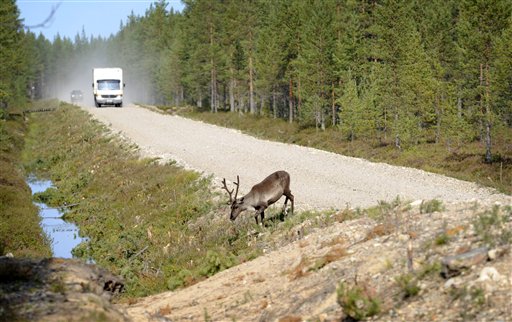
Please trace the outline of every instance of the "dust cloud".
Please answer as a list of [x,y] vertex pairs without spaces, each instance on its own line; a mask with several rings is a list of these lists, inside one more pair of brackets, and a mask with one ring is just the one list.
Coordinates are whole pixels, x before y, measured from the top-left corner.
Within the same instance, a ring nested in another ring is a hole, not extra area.
[[94,103],[92,82],[93,84],[92,72],[93,68],[98,68],[119,67],[123,69],[123,82],[125,83],[123,105],[127,105],[133,103],[152,103],[152,88],[148,79],[147,75],[140,75],[141,66],[128,66],[112,56],[118,56],[118,52],[116,55],[109,54],[106,49],[98,49],[100,50],[90,51],[76,55],[70,59],[60,62],[52,76],[44,82],[43,98],[56,98],[62,101],[71,102],[71,92],[74,90],[80,90],[83,94],[83,105],[93,107]]

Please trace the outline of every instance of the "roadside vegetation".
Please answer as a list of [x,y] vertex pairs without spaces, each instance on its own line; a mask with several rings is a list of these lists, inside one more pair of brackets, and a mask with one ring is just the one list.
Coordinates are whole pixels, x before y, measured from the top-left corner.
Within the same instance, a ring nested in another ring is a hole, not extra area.
[[[188,107],[175,109],[173,113],[205,122],[236,129],[257,137],[287,143],[303,145],[349,156],[357,157],[376,162],[384,162],[390,164],[416,168],[453,177],[459,179],[478,183],[487,186],[495,188],[503,193],[512,194],[512,151],[510,147],[512,134],[509,128],[504,128],[494,142],[494,149],[502,152],[496,162],[488,163],[484,162],[481,142],[475,141],[462,146],[456,150],[449,150],[443,145],[425,142],[410,149],[398,150],[393,145],[387,145],[368,139],[357,139],[350,141],[340,139],[341,131],[337,128],[329,128],[324,131],[318,131],[313,128],[304,128],[295,123],[289,123],[283,120],[269,117],[235,113],[211,113]],[[157,106],[164,111],[170,110],[165,106]]]
[[26,174],[20,164],[21,153],[24,145],[24,136],[27,129],[20,111],[9,110],[0,117],[0,256],[10,253],[17,257],[28,257],[35,258],[51,256],[50,242],[44,233],[40,225],[40,218],[37,207],[33,203],[30,189],[25,180]]
[[337,219],[331,212],[321,213],[305,212],[286,217],[275,207],[269,209],[265,228],[254,224],[253,216],[241,216],[234,225],[228,218],[227,195],[218,187],[212,187],[210,178],[202,177],[197,173],[185,170],[172,163],[162,164],[156,159],[140,159],[135,146],[108,132],[105,126],[91,119],[87,113],[72,105],[61,103],[59,108],[53,112],[32,114],[23,157],[26,171],[39,177],[52,180],[55,187],[37,196],[51,206],[69,205],[66,219],[77,222],[81,234],[90,240],[74,249],[75,256],[85,259],[92,259],[97,264],[126,279],[126,297],[143,296],[193,284],[220,271],[253,258],[269,250],[295,239],[296,235],[290,234],[291,228],[307,220],[310,227],[322,227]]

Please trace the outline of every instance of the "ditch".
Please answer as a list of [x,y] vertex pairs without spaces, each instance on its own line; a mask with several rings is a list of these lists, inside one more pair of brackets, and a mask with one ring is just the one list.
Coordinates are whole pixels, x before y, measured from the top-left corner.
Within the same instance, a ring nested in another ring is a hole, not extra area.
[[[34,201],[34,203],[39,209],[39,213],[41,217],[41,227],[50,240],[53,257],[64,258],[73,258],[72,250],[81,243],[87,241],[87,238],[80,237],[79,229],[74,223],[66,221],[63,217],[65,210],[64,208],[60,208],[50,207],[44,203]],[[49,180],[40,180],[31,175],[27,180],[27,182],[31,189],[33,195],[45,191],[52,186],[52,182]]]

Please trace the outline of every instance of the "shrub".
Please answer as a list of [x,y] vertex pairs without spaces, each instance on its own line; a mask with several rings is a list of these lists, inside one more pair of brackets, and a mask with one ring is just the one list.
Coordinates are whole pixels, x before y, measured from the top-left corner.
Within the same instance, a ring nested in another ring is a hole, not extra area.
[[342,307],[344,312],[351,318],[357,320],[361,320],[376,315],[380,313],[380,301],[368,286],[362,286],[356,285],[349,287],[343,282],[339,284],[337,291],[337,302]]
[[434,241],[435,245],[440,246],[448,244],[448,243],[450,240],[450,238],[448,234],[444,232],[435,237]]
[[[499,205],[495,205],[491,210],[488,210],[478,215],[473,224],[475,231],[482,239],[484,243],[492,247],[498,245],[504,245],[512,243],[512,229],[508,228],[506,224],[509,217],[512,216],[512,211],[508,208],[503,208],[503,212]],[[508,212],[508,215],[505,213]]]
[[411,274],[404,274],[395,278],[396,283],[400,287],[403,292],[404,296],[404,298],[407,298],[415,296],[419,293],[420,289],[417,279]]
[[432,213],[442,211],[444,210],[444,205],[443,207],[442,201],[436,200],[438,199],[432,199],[434,200],[427,201],[423,201],[420,206],[420,213],[424,214],[425,213],[429,214]]
[[208,250],[203,264],[200,269],[200,274],[204,276],[211,276],[220,271],[224,270],[233,266],[237,264],[236,257],[232,254],[227,254],[211,250]]
[[181,269],[177,274],[170,277],[167,281],[167,286],[169,290],[173,290],[184,286],[188,284],[187,282],[193,279],[193,277],[192,272],[186,269]]

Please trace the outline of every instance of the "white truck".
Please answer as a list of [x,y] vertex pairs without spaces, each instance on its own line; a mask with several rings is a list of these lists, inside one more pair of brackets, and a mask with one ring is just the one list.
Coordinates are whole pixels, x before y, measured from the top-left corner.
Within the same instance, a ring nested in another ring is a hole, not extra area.
[[125,85],[123,82],[123,73],[121,68],[93,68],[93,85],[92,83],[95,106],[100,107],[103,105],[113,105],[117,107],[122,107],[123,101],[123,92]]

